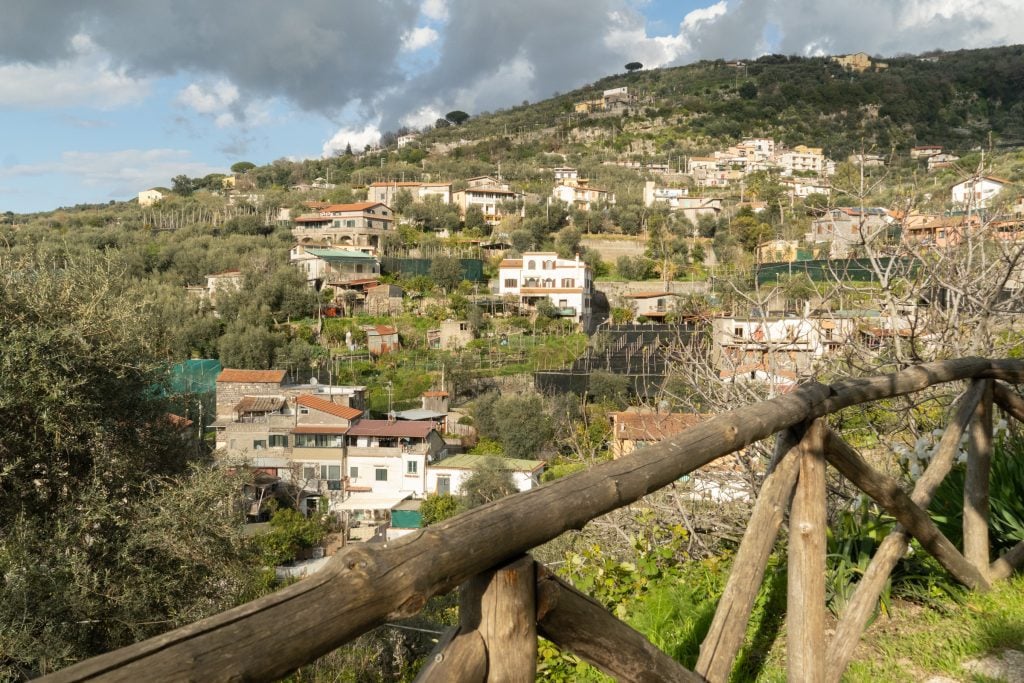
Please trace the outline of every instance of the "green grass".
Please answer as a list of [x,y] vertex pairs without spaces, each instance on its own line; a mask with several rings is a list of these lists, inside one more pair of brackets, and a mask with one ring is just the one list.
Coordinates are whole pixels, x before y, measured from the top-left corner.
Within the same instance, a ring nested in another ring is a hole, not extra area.
[[[936,608],[897,602],[890,618],[881,617],[868,629],[843,679],[852,683],[876,683],[924,680],[931,676],[942,675],[961,680],[978,681],[987,680],[962,669],[965,662],[1008,649],[1021,649],[1024,645],[1024,576],[1017,576],[995,586],[990,592],[968,594],[962,605],[952,601],[936,603]],[[769,662],[756,681],[785,680],[784,658],[785,636],[781,632],[768,655]]]

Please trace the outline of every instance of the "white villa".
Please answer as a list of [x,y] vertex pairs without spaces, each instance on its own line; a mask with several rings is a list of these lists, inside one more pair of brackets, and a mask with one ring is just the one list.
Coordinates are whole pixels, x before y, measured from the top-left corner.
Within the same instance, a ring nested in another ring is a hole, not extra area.
[[577,257],[573,260],[559,258],[555,252],[525,252],[522,259],[504,259],[499,266],[499,295],[515,295],[523,305],[534,306],[539,299],[546,298],[557,308],[561,316],[571,318],[585,329],[589,326],[592,314],[591,304],[593,292],[592,274],[588,265]]

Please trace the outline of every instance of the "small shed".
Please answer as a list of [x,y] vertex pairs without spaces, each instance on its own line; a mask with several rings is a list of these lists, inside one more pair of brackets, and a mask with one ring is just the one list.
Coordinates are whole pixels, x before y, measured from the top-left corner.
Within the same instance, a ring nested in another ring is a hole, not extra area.
[[384,325],[368,325],[361,328],[367,334],[367,346],[370,353],[374,355],[383,355],[400,349],[399,337],[397,329],[393,327]]

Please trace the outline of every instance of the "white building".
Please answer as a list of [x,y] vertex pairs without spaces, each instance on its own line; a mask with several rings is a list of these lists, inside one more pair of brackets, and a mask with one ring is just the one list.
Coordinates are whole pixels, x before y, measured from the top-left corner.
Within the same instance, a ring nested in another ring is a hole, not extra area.
[[[429,493],[461,495],[463,483],[491,456],[461,454],[450,457],[428,466],[427,485]],[[540,479],[545,467],[545,461],[495,457],[494,460],[510,473],[514,483],[519,491],[527,491],[540,485]]]
[[995,196],[999,194],[1009,181],[991,176],[975,176],[952,186],[951,191],[951,202],[959,208],[966,210],[987,208]]
[[149,189],[138,193],[138,202],[139,206],[146,207],[151,206],[164,198],[164,194],[156,189]]
[[579,177],[577,168],[567,167],[559,167],[554,169],[554,178],[556,183],[561,184],[570,184],[578,180]]
[[368,201],[382,203],[389,206],[393,204],[398,194],[403,191],[408,191],[414,203],[423,202],[430,197],[438,197],[441,202],[445,204],[451,203],[452,195],[452,183],[429,182],[381,181],[372,183],[368,187]]
[[821,148],[812,148],[802,145],[797,146],[778,155],[777,163],[783,170],[783,174],[787,175],[799,172],[810,172],[821,174],[826,171],[826,162]]
[[561,316],[570,318],[577,322],[585,329],[589,327],[592,314],[592,302],[593,287],[592,276],[589,266],[578,258],[572,260],[559,258],[555,252],[525,252],[522,259],[507,259],[502,261],[499,268],[499,294],[516,296],[522,305],[535,306],[538,300],[546,298],[557,308]]
[[588,211],[596,204],[615,204],[615,195],[606,190],[590,187],[585,180],[578,180],[572,184],[559,184],[554,187],[552,193],[553,198],[575,208]]

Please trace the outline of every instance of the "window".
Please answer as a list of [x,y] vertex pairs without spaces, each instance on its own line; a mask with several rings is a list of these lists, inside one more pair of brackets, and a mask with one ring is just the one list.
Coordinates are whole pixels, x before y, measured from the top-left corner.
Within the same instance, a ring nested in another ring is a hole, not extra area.
[[302,475],[304,480],[309,480],[316,479],[317,471],[316,465],[310,465],[306,464],[302,466]]
[[341,465],[321,465],[321,479],[332,481],[340,481],[341,477]]
[[346,220],[345,223],[345,227],[351,228],[355,227],[357,221],[353,220]]
[[314,434],[295,434],[294,446],[298,448],[340,448],[342,445],[342,435]]
[[558,308],[563,309],[568,308],[568,301],[565,299],[559,299]]
[[257,450],[262,450],[267,448],[267,440],[253,440],[253,449],[259,451]]
[[375,471],[375,481],[388,481],[388,470],[384,468],[376,468]]
[[535,261],[531,260],[527,262],[527,269],[532,270],[536,268],[536,264]]
[[574,278],[563,278],[561,282],[561,287],[566,288],[571,288],[575,287],[575,282]]
[[351,479],[358,479],[359,475],[359,471],[358,467],[353,466],[351,467],[350,468],[350,473],[349,475]]
[[744,335],[743,333],[744,331],[742,327],[735,327],[734,330],[734,336],[737,337],[743,337]]
[[269,435],[269,445],[271,448],[280,447],[287,447],[287,435]]
[[299,414],[306,415],[310,414],[309,413],[309,408],[305,407],[299,407]]
[[406,462],[406,474],[412,475],[416,475],[418,472],[418,461],[411,460]]
[[355,272],[358,273],[363,273],[363,265],[358,263],[355,267]]
[[516,288],[518,285],[518,280],[514,278],[509,278],[504,280],[504,286],[508,288]]

